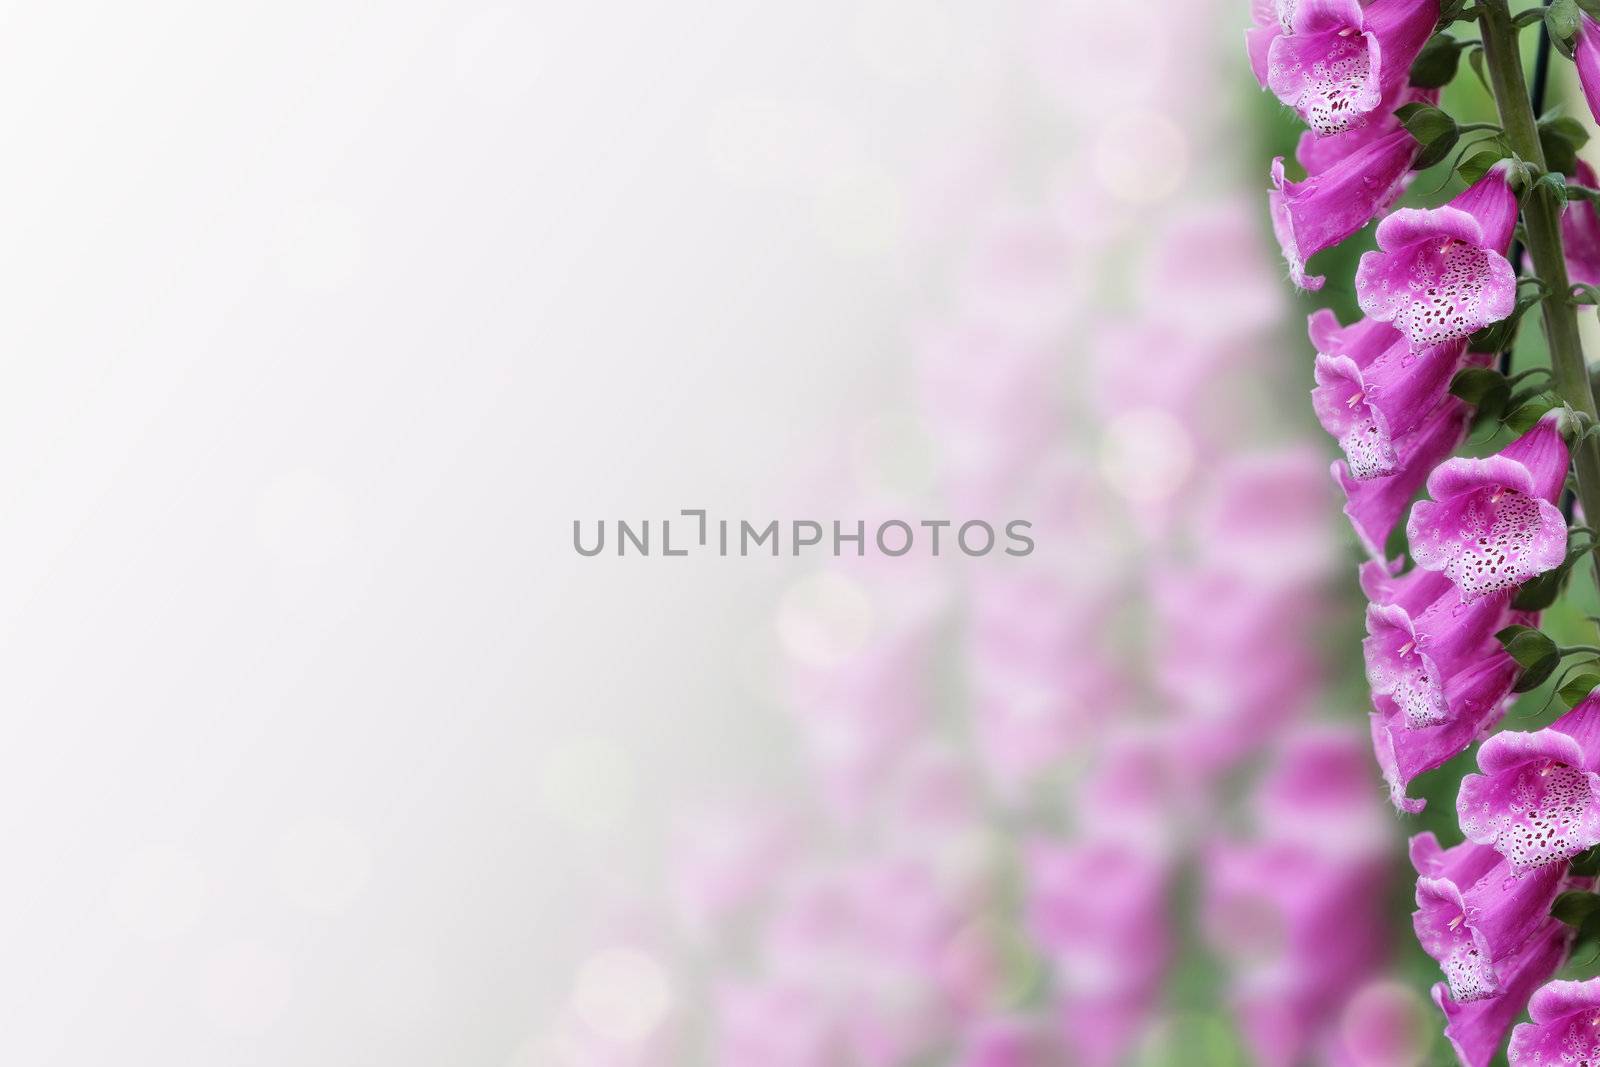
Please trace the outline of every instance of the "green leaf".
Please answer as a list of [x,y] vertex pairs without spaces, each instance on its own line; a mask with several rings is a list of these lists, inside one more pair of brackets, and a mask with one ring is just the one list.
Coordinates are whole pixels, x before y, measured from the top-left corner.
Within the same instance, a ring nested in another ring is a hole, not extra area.
[[1554,641],[1537,629],[1523,625],[1511,625],[1497,632],[1494,636],[1520,666],[1529,667],[1549,656],[1559,656],[1559,649]]
[[1573,678],[1561,687],[1558,692],[1558,697],[1567,708],[1571,709],[1588,697],[1595,688],[1600,686],[1600,674],[1590,673],[1582,673]]
[[1432,105],[1419,102],[1414,102],[1403,105],[1395,110],[1394,114],[1400,120],[1407,130],[1420,140],[1427,141],[1440,134],[1455,127],[1455,122],[1447,113]]
[[1560,664],[1559,654],[1552,654],[1528,667],[1520,674],[1512,689],[1515,694],[1527,693],[1539,687],[1553,674]]
[[1468,56],[1470,65],[1485,91],[1492,94],[1493,90],[1486,72],[1484,55],[1481,47],[1471,49]]
[[1544,10],[1544,23],[1553,44],[1568,58],[1573,57],[1572,41],[1578,31],[1580,24],[1580,13],[1576,0],[1555,0]]
[[1571,174],[1576,168],[1577,153],[1589,140],[1589,133],[1580,122],[1569,116],[1557,116],[1541,120],[1537,128],[1549,171]]
[[1577,0],[1577,6],[1583,13],[1595,19],[1600,20],[1600,0]]
[[1560,596],[1569,573],[1569,568],[1563,566],[1541,574],[1523,583],[1518,589],[1512,600],[1512,607],[1521,611],[1542,611],[1553,605]]
[[1570,891],[1559,894],[1552,904],[1550,915],[1565,924],[1576,928],[1582,926],[1586,919],[1600,910],[1600,894],[1586,891]]
[[1581,877],[1592,876],[1600,872],[1600,846],[1595,846],[1578,855],[1571,860],[1570,870],[1573,875]]
[[1411,103],[1396,109],[1395,113],[1407,130],[1423,148],[1414,167],[1419,170],[1427,169],[1446,158],[1459,139],[1459,130],[1454,120],[1446,113],[1438,108],[1422,103]]
[[1561,399],[1551,392],[1541,392],[1538,396],[1524,403],[1511,412],[1504,421],[1507,426],[1519,434],[1527,432],[1547,413],[1561,404]]
[[1542,632],[1527,626],[1513,625],[1496,633],[1496,637],[1516,663],[1523,668],[1512,691],[1519,693],[1528,692],[1543,683],[1559,667],[1561,656],[1558,646]]
[[1479,181],[1497,163],[1505,157],[1504,152],[1492,149],[1477,152],[1463,162],[1457,169],[1459,176],[1469,185]]
[[1451,82],[1457,73],[1462,46],[1460,42],[1446,34],[1438,34],[1429,40],[1413,64],[1410,73],[1410,85],[1423,88],[1440,88]]
[[1474,405],[1479,405],[1488,397],[1497,393],[1503,393],[1509,397],[1510,387],[1508,379],[1496,369],[1484,367],[1474,367],[1461,370],[1453,378],[1449,387],[1450,393]]

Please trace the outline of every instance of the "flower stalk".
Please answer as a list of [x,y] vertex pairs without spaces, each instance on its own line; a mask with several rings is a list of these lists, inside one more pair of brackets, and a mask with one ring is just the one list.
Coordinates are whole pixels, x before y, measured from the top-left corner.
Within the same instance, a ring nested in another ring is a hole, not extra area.
[[[1561,204],[1542,187],[1528,193],[1522,210],[1527,249],[1537,277],[1547,284],[1552,295],[1541,302],[1541,316],[1550,354],[1553,389],[1572,410],[1593,420],[1598,416],[1581,345],[1575,306],[1564,297],[1571,289],[1562,242]],[[1520,158],[1544,171],[1546,161],[1518,47],[1516,29],[1506,0],[1479,0],[1478,8],[1485,65],[1507,143]],[[1590,436],[1575,442],[1574,453],[1578,497],[1587,517],[1600,516],[1600,439]],[[1600,554],[1594,569],[1595,580],[1600,586]],[[1600,553],[1599,545],[1591,553]]]

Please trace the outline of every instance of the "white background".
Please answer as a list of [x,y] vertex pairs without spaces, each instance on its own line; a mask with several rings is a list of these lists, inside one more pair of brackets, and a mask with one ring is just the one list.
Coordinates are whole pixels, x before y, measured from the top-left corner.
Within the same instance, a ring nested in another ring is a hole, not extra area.
[[666,811],[779,766],[787,736],[764,677],[774,602],[792,569],[732,560],[578,560],[569,546],[572,518],[654,517],[687,506],[766,517],[815,460],[906,403],[906,337],[939,215],[940,162],[1004,91],[990,43],[1009,7],[916,0],[495,5],[449,2],[99,3],[0,6],[0,712],[0,1061],[9,1064],[518,1064],[562,1002],[604,902],[619,893],[651,894]]

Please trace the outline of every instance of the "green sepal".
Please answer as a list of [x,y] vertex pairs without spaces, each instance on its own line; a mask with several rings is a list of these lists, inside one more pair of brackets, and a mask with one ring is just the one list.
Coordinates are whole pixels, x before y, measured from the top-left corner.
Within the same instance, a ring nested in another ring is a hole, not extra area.
[[1584,673],[1576,676],[1561,687],[1558,691],[1558,697],[1567,708],[1571,709],[1588,697],[1595,688],[1600,686],[1600,674]]
[[[1487,174],[1494,165],[1506,157],[1506,153],[1497,147],[1477,151],[1458,166],[1457,172],[1464,182],[1471,186]],[[1498,143],[1491,140],[1490,144],[1497,145]]]
[[1587,919],[1600,910],[1600,894],[1587,891],[1573,890],[1558,895],[1551,905],[1550,915],[1566,925],[1576,928],[1582,927]]
[[1512,625],[1494,634],[1512,658],[1522,669],[1512,692],[1520,693],[1530,691],[1545,681],[1559,665],[1561,657],[1559,647],[1547,636],[1532,627]]
[[1556,0],[1544,9],[1544,23],[1553,45],[1569,59],[1573,57],[1573,40],[1579,30],[1581,14],[1576,0]]
[[1429,40],[1413,63],[1409,77],[1410,85],[1421,88],[1440,88],[1450,83],[1457,73],[1462,47],[1462,43],[1447,34],[1436,34]]
[[1514,409],[1504,420],[1506,426],[1519,434],[1527,432],[1547,413],[1562,404],[1560,397],[1550,391],[1542,391],[1537,395]]
[[1444,160],[1459,140],[1459,130],[1454,120],[1439,108],[1424,103],[1411,103],[1396,109],[1395,114],[1406,129],[1422,147],[1414,166],[1418,170],[1424,170]]
[[1538,125],[1541,146],[1545,154],[1547,166],[1551,172],[1558,172],[1564,175],[1575,172],[1578,152],[1589,140],[1589,134],[1582,124],[1570,116],[1555,116],[1542,119]]

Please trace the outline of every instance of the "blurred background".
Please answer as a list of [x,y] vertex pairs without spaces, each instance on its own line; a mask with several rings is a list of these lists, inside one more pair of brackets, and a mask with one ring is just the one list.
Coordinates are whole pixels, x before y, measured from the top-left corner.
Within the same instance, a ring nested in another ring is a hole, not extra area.
[[[1402,824],[1388,811],[1367,743],[1354,561],[1309,405],[1311,353],[1265,220],[1266,160],[1291,151],[1295,127],[1249,77],[1239,0],[1123,5],[1054,0],[578,5],[471,3],[0,4],[0,129],[4,136],[0,424],[0,841],[0,1061],[19,1064],[875,1067],[1436,1062],[1426,989],[1437,978],[1412,946]],[[580,557],[571,524],[669,518],[694,507],[731,519],[1032,521],[1031,557]]]

